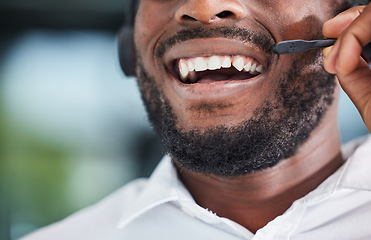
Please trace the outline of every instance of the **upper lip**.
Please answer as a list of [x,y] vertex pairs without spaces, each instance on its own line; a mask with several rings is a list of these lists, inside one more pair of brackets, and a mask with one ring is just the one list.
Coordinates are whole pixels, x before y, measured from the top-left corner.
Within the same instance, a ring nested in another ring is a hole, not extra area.
[[232,56],[239,55],[255,58],[266,70],[269,66],[271,61],[271,57],[265,52],[259,48],[251,44],[242,42],[240,41],[221,38],[203,38],[201,39],[194,39],[190,40],[177,44],[171,48],[166,51],[164,55],[165,66],[167,70],[171,72],[174,64],[177,60],[182,59],[198,57],[207,57],[215,55],[228,55]]

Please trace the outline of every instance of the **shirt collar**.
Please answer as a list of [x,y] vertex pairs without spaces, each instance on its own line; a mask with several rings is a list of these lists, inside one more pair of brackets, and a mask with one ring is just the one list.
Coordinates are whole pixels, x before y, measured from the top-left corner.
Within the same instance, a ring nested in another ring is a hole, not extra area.
[[162,204],[175,201],[194,202],[193,198],[185,187],[182,183],[178,178],[177,172],[171,161],[171,159],[169,156],[165,156],[155,170],[149,179],[140,195],[136,199],[132,206],[124,212],[120,219],[118,224],[118,228],[123,228],[130,222],[144,213]]
[[357,140],[345,146],[344,150],[348,150],[352,154],[349,154],[344,151],[343,153],[344,155],[348,154],[348,159],[345,164],[344,169],[341,176],[339,180],[339,188],[343,188],[359,190],[371,191],[371,155],[371,135],[367,135],[369,136]]
[[343,189],[347,189],[371,191],[371,175],[369,174],[371,171],[371,135],[369,135],[352,141],[342,146],[342,152],[345,162],[335,173],[330,176],[314,190],[295,202],[304,203],[308,205],[315,205],[332,196],[333,192]]
[[[197,205],[187,189],[179,179],[177,172],[169,156],[165,156],[160,163],[149,179],[142,192],[136,199],[134,204],[122,214],[118,224],[118,228],[123,228],[130,222],[144,213],[162,204],[170,202],[181,202],[194,207],[202,208]],[[330,196],[335,191],[340,188],[357,189],[371,191],[371,163],[369,163],[371,154],[371,135],[366,139],[357,140],[343,146],[343,155],[347,161],[343,166],[313,191],[298,201],[303,203],[312,204],[320,202]],[[209,213],[207,209],[202,209],[209,219]]]

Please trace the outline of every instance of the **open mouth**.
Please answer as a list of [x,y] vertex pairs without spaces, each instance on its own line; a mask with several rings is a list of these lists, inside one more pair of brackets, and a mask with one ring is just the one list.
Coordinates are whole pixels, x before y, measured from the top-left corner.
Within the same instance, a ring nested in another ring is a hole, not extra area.
[[206,57],[184,58],[175,60],[173,66],[173,73],[178,80],[184,84],[205,83],[220,81],[247,80],[256,77],[265,71],[263,65],[253,58],[239,55],[235,55],[231,56],[227,55],[214,55],[212,56]]

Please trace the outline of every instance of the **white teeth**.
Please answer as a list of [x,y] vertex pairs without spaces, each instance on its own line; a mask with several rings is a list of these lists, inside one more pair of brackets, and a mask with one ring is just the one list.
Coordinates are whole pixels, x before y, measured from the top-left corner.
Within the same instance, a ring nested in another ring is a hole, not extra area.
[[231,58],[227,56],[228,57],[225,57],[221,65],[223,69],[224,68],[230,68],[231,66]]
[[[251,74],[256,75],[263,72],[263,66],[250,57],[238,56],[217,56],[216,55],[209,57],[200,57],[185,59],[180,59],[178,63],[179,77],[180,75],[181,80],[186,80],[191,83],[196,82],[197,78],[197,72],[208,70],[215,70],[223,68],[229,68],[233,66],[236,70],[240,71],[245,70],[243,71],[248,72]],[[245,66],[245,61],[247,63]]]
[[250,73],[254,73],[256,69],[256,64],[253,64],[250,69]]
[[242,57],[239,57],[235,58],[232,64],[238,71],[241,71],[244,67],[244,58]]
[[262,65],[258,65],[260,66],[256,67],[256,71],[260,73],[262,73],[263,66]]
[[207,62],[205,61],[203,57],[198,57],[195,59],[195,63],[194,65],[195,67],[195,71],[203,71],[207,70]]
[[179,70],[181,79],[184,79],[182,80],[186,79],[189,73],[189,69],[187,65],[188,64],[183,63],[185,62],[180,62],[179,67],[180,69]]
[[193,65],[192,61],[188,61],[188,70],[190,71],[194,71],[195,70],[194,63]]
[[220,69],[221,68],[221,64],[220,59],[218,56],[213,56],[209,58],[208,63],[208,68],[209,70],[213,70]]
[[244,66],[244,71],[249,72],[251,67],[251,62],[247,62],[249,63]]

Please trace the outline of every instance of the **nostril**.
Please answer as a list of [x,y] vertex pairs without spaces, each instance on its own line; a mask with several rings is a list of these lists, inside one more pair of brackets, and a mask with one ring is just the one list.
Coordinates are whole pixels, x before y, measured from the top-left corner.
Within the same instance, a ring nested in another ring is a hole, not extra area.
[[196,19],[192,17],[187,15],[184,15],[181,17],[183,21],[198,21]]
[[215,15],[218,17],[221,18],[227,18],[233,15],[234,14],[230,11],[223,11]]
[[189,0],[185,1],[181,1],[185,3],[181,5],[176,11],[174,16],[177,22],[183,24],[199,22],[207,24],[216,23],[220,21],[227,20],[225,21],[234,20],[238,20],[244,18],[246,13],[245,8],[239,1],[234,0],[220,1],[218,5],[212,1],[206,1]]

